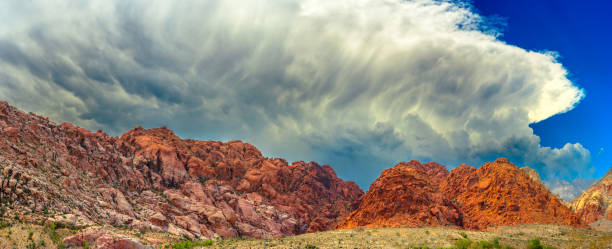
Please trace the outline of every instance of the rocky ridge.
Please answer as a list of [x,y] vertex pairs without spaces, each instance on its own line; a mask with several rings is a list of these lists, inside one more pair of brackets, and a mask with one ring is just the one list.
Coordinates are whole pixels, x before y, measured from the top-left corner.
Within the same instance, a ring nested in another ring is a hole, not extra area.
[[478,169],[463,164],[448,173],[445,167],[435,163],[421,164],[415,161],[401,163],[390,169],[385,170],[362,198],[361,204],[345,220],[338,224],[338,228],[433,225],[434,226],[457,226],[469,229],[480,230],[493,226],[527,224],[557,224],[584,227],[578,216],[565,206],[553,195],[548,190],[529,169],[519,169],[503,157],[493,162],[488,162]]
[[568,208],[561,203],[559,199],[548,191],[544,184],[534,181],[531,176],[511,163],[506,158],[501,158],[493,162],[487,162],[478,169],[464,165],[460,166],[452,171],[445,182],[441,183],[441,188],[449,197],[459,202],[464,216],[463,222],[465,228],[480,230],[491,226],[529,224],[553,224],[577,226],[582,227],[579,217]]
[[371,227],[398,227],[432,225],[437,226],[451,224],[461,226],[462,222],[459,207],[439,190],[439,183],[449,174],[445,167],[434,162],[421,164],[417,161],[411,161],[407,163],[401,163],[392,168],[384,170],[381,175],[371,186],[362,199],[356,210],[345,220],[338,224],[338,228]]
[[19,216],[22,220],[66,222],[77,226],[106,224],[155,231],[162,231],[196,237],[274,237],[326,230],[335,226],[337,219],[348,215],[352,203],[363,193],[355,183],[342,181],[329,166],[321,166],[313,162],[295,162],[291,164],[280,158],[266,158],[252,145],[238,141],[223,142],[182,139],[166,128],[146,129],[137,126],[119,138],[110,136],[101,131],[94,132],[66,123],[58,125],[46,118],[32,113],[26,114],[4,102],[0,102],[0,150],[2,214]]
[[612,231],[612,169],[604,175],[604,176],[585,191],[571,203],[571,207],[581,218],[584,222],[591,225],[595,229],[605,231]]

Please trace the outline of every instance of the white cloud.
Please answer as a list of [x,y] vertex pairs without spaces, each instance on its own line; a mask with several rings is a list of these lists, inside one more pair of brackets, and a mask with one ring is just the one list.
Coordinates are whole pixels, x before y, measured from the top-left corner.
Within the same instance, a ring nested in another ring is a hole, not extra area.
[[558,195],[562,199],[569,202],[573,201],[577,197],[581,195],[586,189],[596,182],[594,179],[589,179],[577,178],[570,182],[563,180],[557,180],[546,182],[546,184],[549,188],[551,192]]
[[343,176],[358,180],[363,186],[376,177],[379,171],[397,161],[414,159],[435,160],[453,166],[464,161],[477,165],[493,157],[504,156],[544,171],[543,177],[565,177],[590,171],[590,152],[577,143],[558,149],[543,147],[528,125],[572,109],[584,94],[566,78],[567,72],[552,53],[529,51],[499,41],[493,32],[480,29],[488,25],[467,6],[444,1],[352,0],[212,1],[111,1],[95,2],[7,1],[0,3],[1,9],[10,9],[11,24],[0,24],[0,97],[23,108],[93,129],[102,128],[117,134],[138,123],[147,126],[167,125],[183,135],[205,138],[238,138],[250,141],[268,153],[293,159],[318,160],[332,164]]

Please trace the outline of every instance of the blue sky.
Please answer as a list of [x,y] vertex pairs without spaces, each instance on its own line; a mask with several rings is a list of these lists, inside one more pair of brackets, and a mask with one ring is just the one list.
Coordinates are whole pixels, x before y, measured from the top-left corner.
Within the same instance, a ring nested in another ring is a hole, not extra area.
[[183,138],[224,141],[238,139],[254,144],[267,156],[330,164],[343,179],[356,181],[364,190],[384,170],[401,161],[437,161],[451,169],[462,163],[477,166],[500,157],[508,157],[515,165],[533,167],[546,180],[601,177],[610,164],[609,102],[605,97],[610,91],[608,66],[610,35],[607,31],[609,7],[603,2],[584,4],[557,1],[533,6],[529,1],[475,1],[473,8],[460,2],[427,0],[395,1],[361,0],[326,0],[244,1],[187,0],[179,2],[158,0],[54,1],[37,0],[26,1],[9,0],[0,2],[0,98],[24,110],[47,116],[57,122],[70,122],[91,130],[101,129],[113,135],[120,135],[138,124],[147,128],[167,126]]
[[570,71],[570,79],[586,91],[586,96],[576,108],[566,113],[554,116],[531,126],[540,137],[543,145],[557,147],[561,146],[567,142],[579,142],[591,151],[593,164],[598,168],[594,177],[599,178],[609,170],[612,165],[612,67],[610,60],[612,56],[612,4],[608,1],[530,1],[526,0],[502,1],[474,0],[473,4],[480,13],[486,16],[499,16],[505,18],[507,25],[504,30],[502,40],[520,47],[533,50],[551,50],[560,53],[559,61]]

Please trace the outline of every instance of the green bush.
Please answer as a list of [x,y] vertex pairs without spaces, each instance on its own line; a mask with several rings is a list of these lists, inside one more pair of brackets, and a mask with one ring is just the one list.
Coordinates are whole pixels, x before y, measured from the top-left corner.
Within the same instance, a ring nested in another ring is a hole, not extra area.
[[473,242],[469,239],[467,238],[463,238],[465,239],[460,239],[456,241],[455,242],[455,248],[458,249],[469,249]]
[[214,241],[209,239],[210,240],[201,241],[197,241],[185,240],[171,245],[171,248],[176,249],[191,249],[195,247],[197,247],[210,246],[214,244]]
[[35,243],[33,242],[31,242],[27,244],[26,247],[28,249],[36,249],[37,247]]
[[490,241],[482,241],[474,242],[467,238],[463,238],[465,239],[460,239],[456,241],[455,242],[454,249],[512,249],[512,247],[500,244],[498,239],[496,238]]
[[541,244],[540,239],[536,237],[530,241],[530,243],[527,248],[530,249],[554,249],[554,248],[549,246],[543,245]]
[[4,220],[1,220],[0,223],[0,228],[4,228],[12,226],[13,225],[9,222]]

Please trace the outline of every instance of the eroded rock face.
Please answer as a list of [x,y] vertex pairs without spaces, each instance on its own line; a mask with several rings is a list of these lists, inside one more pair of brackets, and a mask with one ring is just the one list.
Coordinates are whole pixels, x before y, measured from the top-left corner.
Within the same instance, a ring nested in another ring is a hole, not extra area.
[[345,217],[350,211],[350,207],[363,193],[355,183],[342,181],[329,166],[321,166],[313,162],[297,162],[290,164],[283,159],[263,157],[255,146],[239,141],[222,142],[181,139],[167,128],[147,129],[137,127],[118,138],[109,136],[101,131],[94,133],[67,123],[57,125],[44,117],[23,113],[4,102],[0,102],[0,166],[5,170],[19,173],[21,180],[7,180],[4,197],[12,194],[11,202],[16,206],[11,212],[19,212],[23,214],[48,212],[58,220],[67,215],[80,225],[107,224],[200,237],[274,237],[326,230],[334,227],[339,217]]
[[612,224],[608,221],[612,221],[612,196],[611,198],[612,190],[612,169],[603,176],[603,177],[584,192],[571,203],[571,207],[581,218],[585,223],[590,224],[595,229],[605,231],[612,231]]
[[426,225],[440,226],[445,225],[461,225],[461,216],[458,207],[439,190],[439,183],[449,174],[445,167],[436,163],[429,163],[421,164],[415,160],[407,163],[401,163],[392,168],[384,170],[381,175],[371,186],[363,198],[357,209],[349,215],[347,219],[338,224],[338,228],[371,227],[400,227]]
[[463,165],[452,171],[445,182],[441,183],[441,188],[448,196],[459,203],[463,214],[463,223],[465,228],[472,229],[481,229],[491,226],[527,224],[558,224],[576,226],[583,226],[577,215],[565,206],[540,183],[534,181],[531,176],[511,163],[507,159],[501,158],[493,162],[488,162],[477,169]]
[[139,241],[129,237],[121,235],[105,230],[100,227],[90,227],[76,235],[71,236],[64,239],[63,242],[66,246],[73,247],[81,247],[86,241],[90,248],[97,249],[153,249],[153,246],[146,246]]
[[577,215],[561,203],[558,198],[551,194],[542,183],[537,181],[539,177],[528,169],[521,170],[506,159],[501,158],[494,162],[489,162],[478,169],[465,165],[458,166],[449,174],[443,166],[434,163],[420,164],[415,161],[399,164],[393,168],[385,170],[364,196],[359,206],[345,221],[339,223],[338,228],[363,227],[408,226],[431,225],[461,226],[468,229],[483,229],[491,226],[529,224],[559,224],[577,226],[584,226]]
[[524,172],[529,176],[531,180],[538,184],[543,185],[545,188],[546,186],[542,180],[541,180],[540,176],[535,169],[534,169],[527,167],[521,167],[520,170]]

